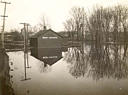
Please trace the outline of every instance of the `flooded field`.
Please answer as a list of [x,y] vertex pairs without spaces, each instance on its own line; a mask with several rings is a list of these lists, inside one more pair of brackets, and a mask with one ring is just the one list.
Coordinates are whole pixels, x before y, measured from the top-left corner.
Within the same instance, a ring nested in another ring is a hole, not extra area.
[[[71,0],[53,0],[47,2],[40,0],[0,0],[1,5],[0,5],[3,10],[1,14],[2,19],[0,35],[0,95],[128,95],[128,5],[128,0],[113,0],[111,3],[110,0]],[[9,19],[6,26],[6,18],[10,15]],[[9,3],[10,8],[6,8]]]
[[124,49],[123,47],[116,47],[110,46],[109,49],[104,46],[97,49],[94,47],[88,48],[87,46],[84,50],[86,51],[81,52],[81,50],[77,48],[72,48],[68,50],[68,52],[63,53],[63,58],[58,61],[54,64],[50,66],[45,64],[41,61],[40,61],[29,54],[29,64],[32,68],[27,68],[27,78],[31,78],[30,80],[22,81],[24,78],[24,54],[22,51],[16,52],[8,52],[8,54],[10,58],[10,68],[14,70],[9,73],[13,76],[12,78],[12,82],[14,90],[16,94],[17,95],[127,95],[128,93],[128,72],[127,53]]

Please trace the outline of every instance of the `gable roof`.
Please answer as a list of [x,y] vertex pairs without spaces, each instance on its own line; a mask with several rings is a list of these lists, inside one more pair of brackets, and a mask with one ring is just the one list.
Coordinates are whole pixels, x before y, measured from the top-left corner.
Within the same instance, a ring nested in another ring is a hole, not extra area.
[[33,38],[37,38],[42,35],[43,35],[48,32],[50,31],[59,36],[62,38],[64,37],[62,36],[51,29],[47,29],[49,30],[41,30],[32,36],[30,37]]

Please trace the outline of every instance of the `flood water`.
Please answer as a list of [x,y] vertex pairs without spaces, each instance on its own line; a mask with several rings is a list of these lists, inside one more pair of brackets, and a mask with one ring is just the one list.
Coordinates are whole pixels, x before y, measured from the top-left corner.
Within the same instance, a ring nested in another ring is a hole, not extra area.
[[67,52],[63,52],[63,58],[58,61],[54,64],[50,66],[45,64],[41,61],[37,59],[29,54],[29,65],[32,67],[27,69],[27,78],[31,78],[30,80],[22,81],[20,81],[24,79],[24,54],[22,51],[16,52],[8,52],[8,53],[10,60],[10,67],[14,70],[9,73],[13,76],[11,80],[16,95],[128,95],[128,61],[127,50],[125,46],[119,45],[108,45],[104,46],[104,45],[93,46],[88,45],[90,46],[86,46],[83,48],[70,48]]

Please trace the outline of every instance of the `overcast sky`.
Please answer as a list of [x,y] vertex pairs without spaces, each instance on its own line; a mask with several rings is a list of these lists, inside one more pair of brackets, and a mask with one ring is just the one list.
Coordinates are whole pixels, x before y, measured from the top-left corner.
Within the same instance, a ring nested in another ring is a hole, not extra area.
[[[70,9],[74,6],[78,6],[85,7],[85,9],[86,11],[91,10],[94,6],[99,5],[101,5],[105,7],[110,6],[116,5],[119,4],[128,5],[128,0],[2,0],[4,1],[8,1],[12,3],[8,5],[7,6],[7,13],[8,17],[6,21],[6,31],[9,31],[11,29],[18,28],[19,30],[23,26],[18,23],[25,22],[26,22],[32,25],[33,26],[40,22],[41,17],[44,15],[46,18],[47,16],[48,21],[51,26],[51,28],[55,31],[60,31],[64,30],[63,23],[67,18],[68,18]],[[0,4],[0,15],[4,14],[3,13],[3,8],[4,8],[3,4]],[[0,18],[0,25],[2,25],[2,18]]]

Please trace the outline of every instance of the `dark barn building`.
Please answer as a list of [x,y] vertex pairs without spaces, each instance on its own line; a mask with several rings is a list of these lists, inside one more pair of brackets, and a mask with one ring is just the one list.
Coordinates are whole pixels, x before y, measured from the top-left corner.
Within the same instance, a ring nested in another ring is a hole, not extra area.
[[46,30],[41,30],[37,33],[31,37],[30,41],[31,51],[31,55],[42,61],[47,64],[51,65],[57,61],[62,58],[62,49],[63,37],[57,33],[50,29]]

